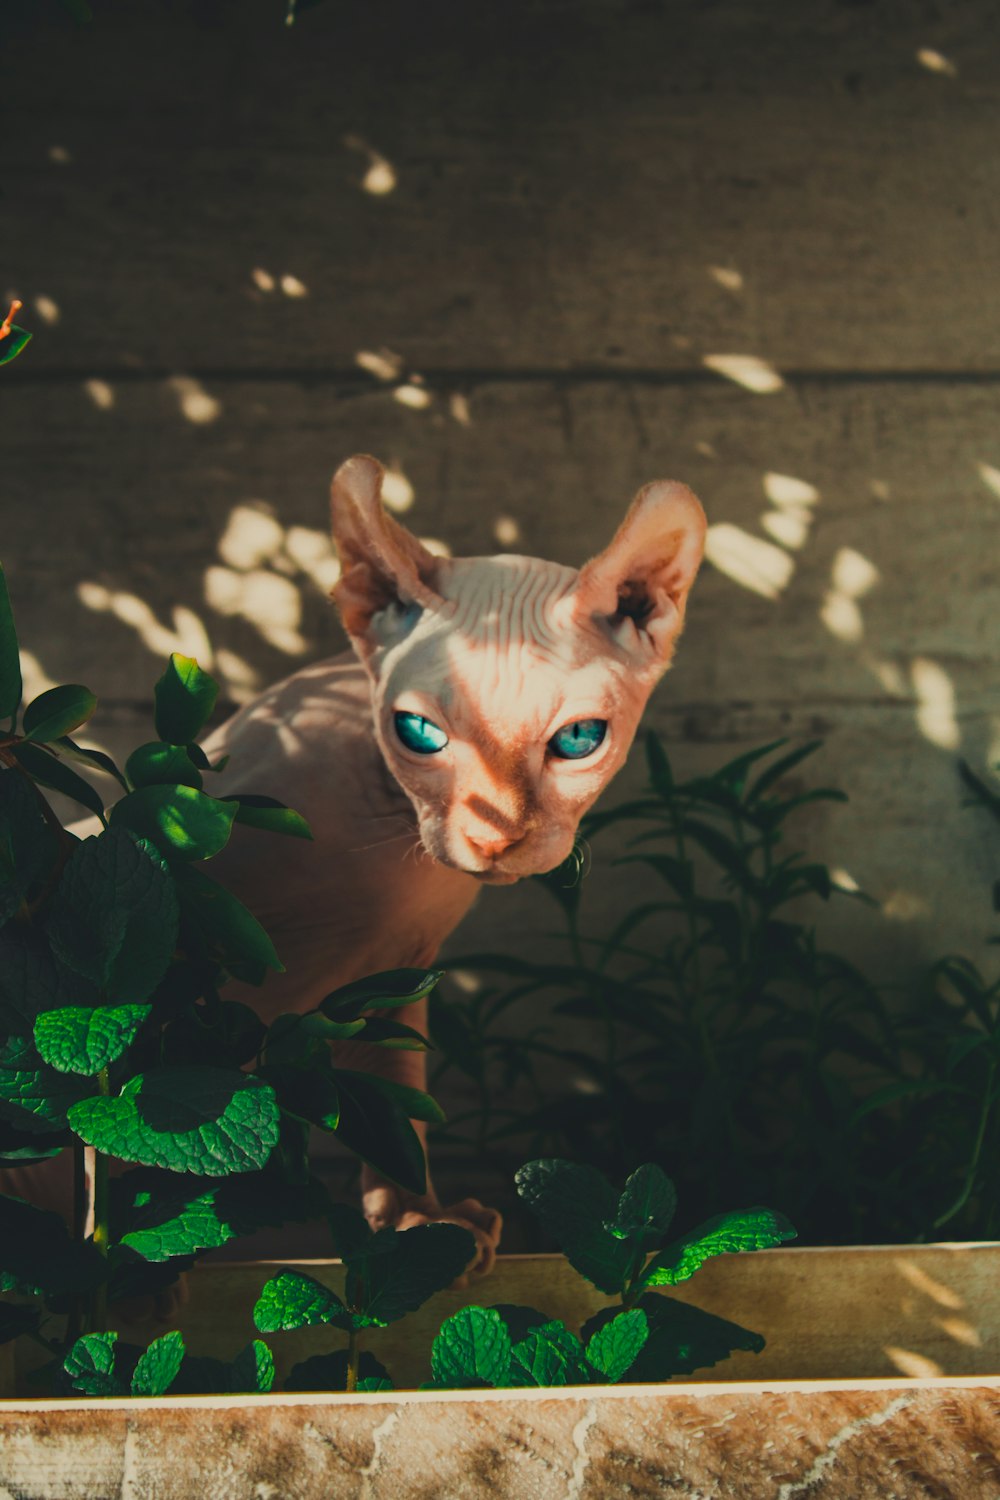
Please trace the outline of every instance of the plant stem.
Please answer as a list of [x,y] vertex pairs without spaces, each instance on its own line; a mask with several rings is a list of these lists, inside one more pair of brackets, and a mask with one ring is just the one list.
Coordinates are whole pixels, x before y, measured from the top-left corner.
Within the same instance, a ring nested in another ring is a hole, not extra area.
[[[94,1246],[104,1257],[108,1256],[110,1235],[109,1214],[109,1190],[108,1159],[103,1153],[95,1151],[93,1192],[94,1196]],[[95,1291],[91,1305],[90,1330],[96,1332],[104,1332],[107,1315],[107,1282],[103,1281]],[[104,1067],[98,1075],[98,1087],[100,1095],[107,1097],[110,1092],[108,1069]]]
[[[73,1236],[76,1243],[82,1244],[85,1237],[88,1206],[86,1175],[85,1146],[78,1138],[73,1145]],[[67,1324],[67,1344],[71,1346],[79,1336],[83,1327],[83,1298],[78,1294],[73,1297]]]
[[962,1190],[953,1204],[933,1222],[932,1226],[936,1231],[961,1211],[972,1193],[993,1101],[993,1085],[998,1063],[994,1062],[990,1066],[979,1119],[977,1134],[970,1163]]
[[348,1393],[356,1391],[358,1382],[359,1362],[360,1353],[358,1333],[357,1329],[351,1329],[349,1333],[348,1352],[348,1361],[346,1383],[346,1389]]

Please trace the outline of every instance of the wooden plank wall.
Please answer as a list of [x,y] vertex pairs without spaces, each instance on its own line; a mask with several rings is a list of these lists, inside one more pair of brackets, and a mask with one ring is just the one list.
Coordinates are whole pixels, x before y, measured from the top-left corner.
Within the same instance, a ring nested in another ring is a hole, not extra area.
[[[94,0],[94,24],[76,29],[52,0],[7,0],[4,43],[0,290],[23,297],[36,341],[0,383],[3,560],[10,574],[33,682],[84,680],[103,698],[97,738],[119,748],[146,731],[150,686],[172,644],[215,664],[230,701],[341,642],[323,597],[331,560],[324,540],[328,475],[347,453],[368,449],[393,465],[395,500],[414,529],[461,552],[519,549],[578,563],[605,543],[635,488],[655,475],[685,478],[703,497],[715,530],[676,667],[649,712],[683,770],[710,769],[735,751],[777,736],[823,736],[826,748],[802,777],[845,786],[852,803],[801,819],[801,839],[884,902],[878,914],[845,902],[828,916],[829,935],[860,961],[907,984],[927,960],[952,948],[982,956],[997,842],[986,822],[961,808],[956,756],[981,768],[1000,755],[998,528],[1000,521],[1000,326],[996,279],[1000,199],[998,11],[984,0],[808,0],[508,0],[498,3],[326,0],[286,29],[278,0]],[[530,890],[488,892],[456,946],[511,947],[553,924]]]

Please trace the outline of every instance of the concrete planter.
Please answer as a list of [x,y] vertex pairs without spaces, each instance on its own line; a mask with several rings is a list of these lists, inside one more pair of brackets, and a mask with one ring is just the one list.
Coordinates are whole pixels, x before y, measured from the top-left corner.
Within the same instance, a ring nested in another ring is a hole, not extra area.
[[[541,1500],[663,1495],[789,1500],[793,1497],[976,1500],[1000,1494],[1000,1244],[842,1249],[782,1249],[713,1261],[687,1287],[698,1305],[764,1332],[769,1344],[762,1356],[739,1354],[720,1369],[727,1377],[663,1385],[533,1391],[322,1395],[103,1401],[33,1401],[12,1394],[0,1403],[0,1500],[338,1500],[342,1496],[423,1500],[496,1496]],[[511,1257],[472,1292],[444,1292],[427,1308],[368,1341],[402,1385],[426,1378],[430,1338],[442,1319],[465,1302],[526,1301],[575,1325],[605,1303],[556,1257]],[[273,1265],[257,1264],[204,1266],[191,1279],[191,1298],[178,1321],[193,1352],[233,1353],[249,1336],[249,1309]],[[330,1343],[323,1329],[269,1338],[281,1370]],[[303,1262],[309,1272],[337,1287],[341,1269],[334,1263]],[[7,1392],[25,1376],[7,1355]]]

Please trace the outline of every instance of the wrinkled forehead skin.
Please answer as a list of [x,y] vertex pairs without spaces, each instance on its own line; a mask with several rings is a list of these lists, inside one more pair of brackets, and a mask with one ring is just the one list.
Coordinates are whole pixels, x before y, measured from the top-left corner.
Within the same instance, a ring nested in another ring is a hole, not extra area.
[[421,692],[441,705],[453,731],[480,743],[511,747],[549,734],[568,717],[617,717],[630,710],[637,721],[651,686],[598,624],[573,619],[569,597],[579,575],[574,569],[534,558],[499,556],[446,561],[434,580],[444,605],[421,613],[409,634],[373,663],[376,673],[376,704],[386,713],[404,692]]

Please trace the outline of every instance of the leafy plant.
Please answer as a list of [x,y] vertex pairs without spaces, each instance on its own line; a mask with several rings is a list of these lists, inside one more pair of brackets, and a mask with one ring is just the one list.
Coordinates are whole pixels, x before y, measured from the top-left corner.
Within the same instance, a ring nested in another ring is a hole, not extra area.
[[706,1260],[719,1254],[768,1248],[794,1237],[795,1232],[783,1215],[761,1208],[719,1215],[663,1246],[673,1220],[677,1199],[674,1185],[654,1163],[642,1166],[628,1178],[620,1196],[597,1170],[554,1158],[530,1162],[517,1173],[517,1190],[575,1269],[604,1293],[618,1297],[621,1303],[592,1317],[578,1334],[533,1309],[513,1306],[463,1308],[444,1323],[432,1349],[432,1381],[424,1388],[533,1386],[658,1381],[716,1364],[735,1350],[760,1351],[765,1345],[762,1336],[651,1289],[677,1285],[691,1277]]
[[[74,1226],[16,1197],[0,1194],[0,1289],[31,1300],[0,1313],[0,1340],[28,1333],[56,1355],[106,1331],[108,1298],[160,1293],[199,1255],[264,1225],[319,1216],[330,1207],[325,1191],[309,1173],[306,1146],[310,1126],[330,1132],[392,1180],[417,1193],[425,1190],[424,1155],[410,1119],[442,1120],[441,1110],[428,1095],[334,1064],[330,1045],[360,1038],[377,1046],[425,1047],[423,1037],[384,1014],[427,994],[440,977],[438,971],[399,969],[332,992],[313,1012],[280,1016],[267,1028],[249,1007],[224,997],[229,976],[257,984],[282,965],[270,939],[251,912],[200,868],[226,845],[236,824],[309,839],[301,816],[270,798],[210,794],[213,766],[196,741],[217,701],[217,684],[190,659],[175,654],[155,688],[155,740],[137,748],[121,770],[103,753],[82,748],[73,737],[95,712],[95,696],[80,685],[56,686],[19,711],[22,688],[13,612],[0,573],[0,743],[0,1167],[25,1171],[45,1175],[63,1151],[73,1156]],[[52,788],[97,816],[101,832],[82,839],[61,825],[44,793]],[[120,793],[111,808],[75,766],[105,774]],[[85,1152],[93,1152],[92,1202],[86,1193]],[[51,1318],[69,1311],[65,1342]],[[131,1168],[113,1179],[111,1162]],[[94,1234],[84,1235],[91,1208]]]
[[33,336],[30,332],[13,323],[13,318],[23,305],[20,300],[15,299],[11,304],[7,317],[0,323],[0,365],[7,364],[20,354]]

